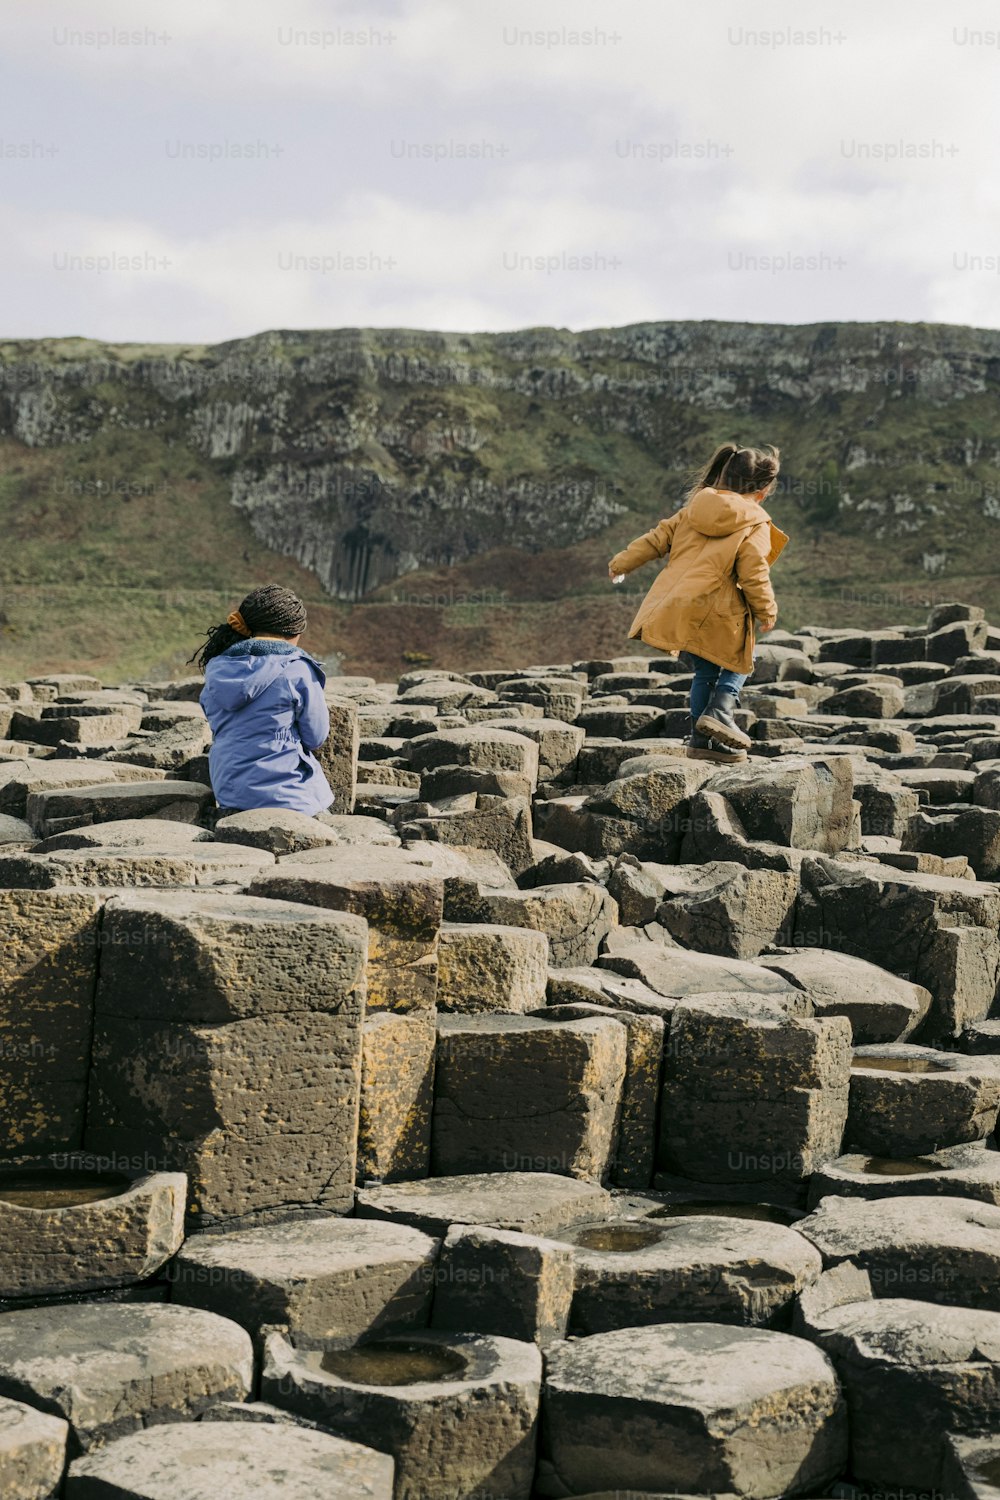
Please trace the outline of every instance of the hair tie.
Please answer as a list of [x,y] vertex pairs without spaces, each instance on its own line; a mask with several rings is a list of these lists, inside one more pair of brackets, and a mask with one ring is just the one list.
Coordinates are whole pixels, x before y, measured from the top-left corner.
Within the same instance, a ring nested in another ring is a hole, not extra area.
[[245,638],[251,636],[252,632],[248,626],[238,609],[229,614],[227,618],[227,624],[231,626],[239,635]]

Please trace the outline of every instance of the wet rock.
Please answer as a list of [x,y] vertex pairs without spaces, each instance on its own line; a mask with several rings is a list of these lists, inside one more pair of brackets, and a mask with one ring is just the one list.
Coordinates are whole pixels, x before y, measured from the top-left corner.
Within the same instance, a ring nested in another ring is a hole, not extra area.
[[130,1181],[124,1174],[87,1171],[85,1157],[78,1170],[59,1171],[51,1162],[19,1162],[16,1169],[0,1176],[0,1298],[38,1297],[64,1293],[81,1293],[140,1281],[158,1271],[179,1248],[183,1240],[186,1182],[182,1174],[154,1173]]
[[1000,1068],[929,1048],[904,1045],[859,1047],[852,1062],[849,1111],[844,1144],[849,1149],[896,1158],[918,1156],[946,1147],[982,1140],[994,1131],[1000,1106]]
[[809,1205],[814,1208],[826,1196],[872,1199],[876,1198],[915,1195],[965,1197],[1000,1206],[1000,1153],[977,1144],[945,1148],[919,1157],[894,1158],[861,1153],[849,1153],[825,1164],[814,1173],[809,1184]]
[[822,1272],[822,1259],[814,1247],[789,1228],[764,1221],[712,1215],[674,1218],[667,1209],[661,1218],[655,1209],[647,1218],[598,1221],[570,1230],[567,1237],[573,1248],[575,1284],[570,1325],[574,1332],[589,1335],[624,1327],[692,1321],[761,1326],[780,1326],[788,1321],[793,1297]]
[[[314,1420],[341,1436],[391,1454],[396,1464],[395,1500],[529,1500],[534,1472],[537,1416],[542,1370],[541,1354],[536,1347],[513,1339],[473,1334],[428,1331],[410,1337],[402,1347],[392,1341],[331,1355],[294,1345],[276,1333],[268,1338],[262,1380],[262,1396]],[[413,1383],[399,1383],[400,1367],[419,1372]]]
[[711,1493],[748,1497],[815,1492],[842,1470],[846,1456],[848,1420],[832,1363],[811,1344],[782,1333],[697,1322],[689,1324],[623,1329],[556,1346],[549,1352],[543,1398],[543,1433],[547,1470],[541,1493],[552,1496],[583,1495],[601,1489],[690,1495]]

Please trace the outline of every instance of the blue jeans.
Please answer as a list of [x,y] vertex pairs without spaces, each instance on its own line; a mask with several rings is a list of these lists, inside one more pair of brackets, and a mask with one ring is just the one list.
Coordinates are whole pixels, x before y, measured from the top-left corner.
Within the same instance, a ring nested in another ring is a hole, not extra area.
[[738,701],[739,694],[750,674],[741,674],[686,651],[682,656],[692,666],[694,674],[690,692],[690,710],[694,725],[707,707],[713,693],[717,689],[735,693]]

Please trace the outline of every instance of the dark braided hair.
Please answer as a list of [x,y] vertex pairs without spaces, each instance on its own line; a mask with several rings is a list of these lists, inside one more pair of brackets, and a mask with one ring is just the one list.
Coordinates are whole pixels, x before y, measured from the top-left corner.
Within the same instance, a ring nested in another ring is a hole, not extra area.
[[[238,611],[251,635],[266,634],[291,638],[300,634],[306,629],[307,617],[305,606],[294,592],[278,584],[266,584],[250,592],[239,605]],[[205,645],[188,659],[204,671],[209,661],[246,637],[226,621],[208,629]]]

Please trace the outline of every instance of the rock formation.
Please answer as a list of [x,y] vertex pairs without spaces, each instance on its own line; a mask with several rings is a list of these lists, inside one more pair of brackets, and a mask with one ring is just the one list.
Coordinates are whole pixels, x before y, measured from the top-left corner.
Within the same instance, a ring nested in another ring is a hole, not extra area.
[[830,1494],[835,1483],[982,1496],[997,1472],[1000,1419],[1000,792],[1000,636],[972,606],[940,606],[924,624],[867,636],[819,627],[768,636],[739,713],[753,746],[743,765],[687,760],[684,662],[650,655],[467,673],[412,672],[396,683],[329,677],[333,732],[321,753],[338,798],[320,818],[263,809],[217,816],[195,681],[107,687],[82,673],[10,683],[0,689],[0,1486],[4,1499],[190,1496],[476,1500],[725,1494],[747,1500]]

